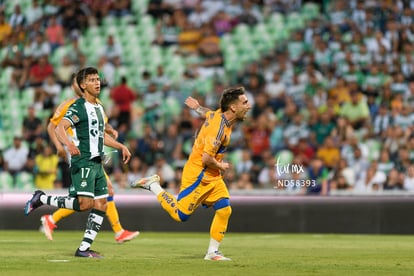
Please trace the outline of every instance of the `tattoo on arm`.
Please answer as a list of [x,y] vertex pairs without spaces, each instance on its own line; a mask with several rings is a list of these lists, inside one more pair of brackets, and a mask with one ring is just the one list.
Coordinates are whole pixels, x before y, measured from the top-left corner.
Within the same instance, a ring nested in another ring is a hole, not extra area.
[[200,106],[195,109],[195,110],[200,116],[204,118],[205,117],[207,112],[211,110],[210,109],[202,106]]

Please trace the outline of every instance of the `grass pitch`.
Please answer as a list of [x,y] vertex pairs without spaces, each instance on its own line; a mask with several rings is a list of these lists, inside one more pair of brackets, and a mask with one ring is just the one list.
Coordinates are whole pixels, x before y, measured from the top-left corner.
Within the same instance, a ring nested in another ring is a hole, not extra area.
[[98,236],[92,248],[104,255],[103,259],[74,258],[73,255],[84,234],[79,231],[55,231],[54,241],[48,241],[39,231],[0,231],[0,275],[137,275],[298,275],[412,275],[414,270],[414,236],[376,235],[333,235],[228,233],[221,247],[224,254],[234,260],[227,262],[215,262],[203,260],[209,239],[208,233],[161,233],[143,232],[133,241],[123,244],[116,244],[112,232],[102,231]]

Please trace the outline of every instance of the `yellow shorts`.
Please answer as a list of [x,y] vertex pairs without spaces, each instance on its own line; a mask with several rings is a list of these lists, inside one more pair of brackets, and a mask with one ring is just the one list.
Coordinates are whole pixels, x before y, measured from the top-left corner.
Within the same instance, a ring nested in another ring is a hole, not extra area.
[[229,193],[225,183],[221,177],[210,178],[206,182],[203,171],[198,177],[190,176],[183,174],[181,184],[181,188],[177,200],[179,203],[180,211],[188,215],[189,215],[201,204],[208,207],[213,205],[221,199],[229,198]]

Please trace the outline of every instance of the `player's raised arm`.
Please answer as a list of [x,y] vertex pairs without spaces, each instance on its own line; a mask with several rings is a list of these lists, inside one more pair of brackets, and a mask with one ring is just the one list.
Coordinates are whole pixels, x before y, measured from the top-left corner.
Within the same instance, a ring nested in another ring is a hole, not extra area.
[[201,106],[198,101],[194,98],[190,96],[190,97],[187,98],[184,103],[190,108],[197,112],[202,118],[205,118],[208,111],[210,111],[210,109],[206,107]]

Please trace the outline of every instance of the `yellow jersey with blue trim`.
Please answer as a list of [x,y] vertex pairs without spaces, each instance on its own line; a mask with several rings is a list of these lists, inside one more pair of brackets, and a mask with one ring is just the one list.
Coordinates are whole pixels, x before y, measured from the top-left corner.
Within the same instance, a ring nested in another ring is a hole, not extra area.
[[194,143],[191,153],[184,169],[185,172],[190,173],[197,177],[200,173],[204,171],[204,180],[208,180],[208,178],[212,178],[221,177],[221,173],[219,169],[215,168],[208,168],[203,166],[202,157],[204,152],[215,158],[219,162],[221,162],[228,146],[230,142],[230,137],[232,132],[232,128],[229,122],[219,108],[218,110],[212,111],[208,111],[206,114],[206,119],[196,137]]
[[[56,109],[54,113],[54,114],[50,120],[50,121],[53,125],[57,126],[64,116],[69,108],[69,107],[79,98],[75,97],[61,103]],[[73,130],[70,128],[68,128],[67,133],[69,136],[73,137]]]

